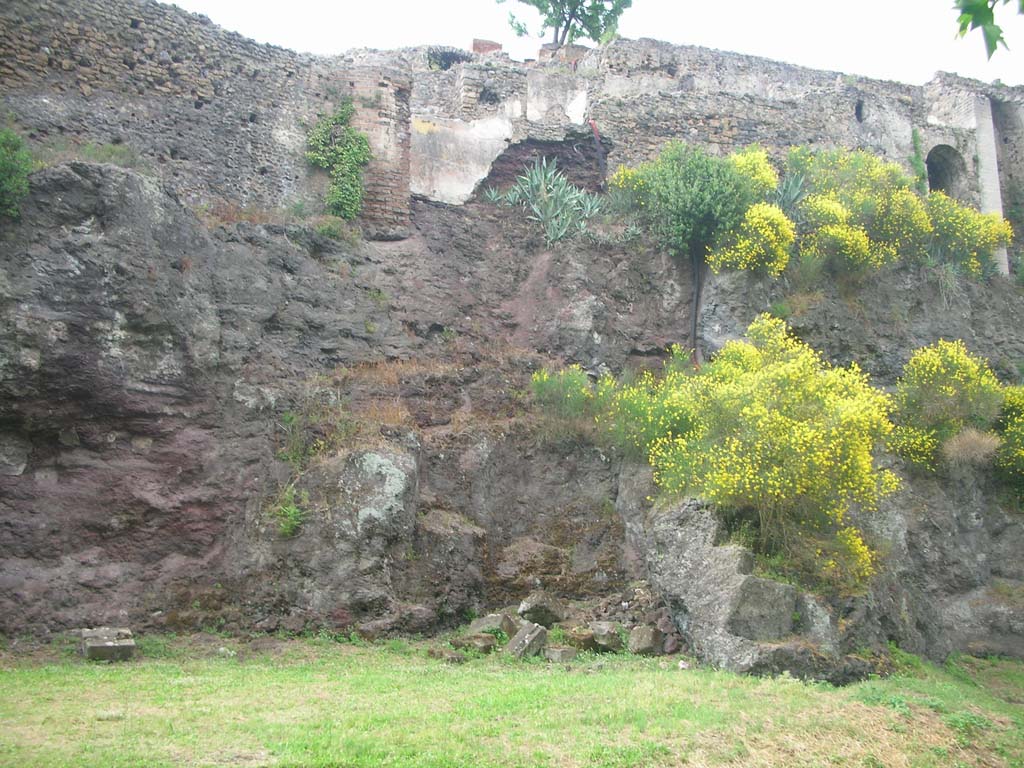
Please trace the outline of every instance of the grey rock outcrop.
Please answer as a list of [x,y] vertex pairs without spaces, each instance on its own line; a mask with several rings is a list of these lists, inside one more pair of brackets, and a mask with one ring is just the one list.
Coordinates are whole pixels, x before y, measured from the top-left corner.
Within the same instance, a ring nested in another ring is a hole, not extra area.
[[663,594],[679,629],[699,658],[712,665],[740,672],[789,672],[806,677],[820,677],[823,669],[835,673],[856,662],[827,657],[822,651],[809,649],[807,640],[794,637],[793,617],[798,594],[794,587],[752,576],[753,559],[749,551],[736,545],[717,546],[720,524],[712,509],[696,501],[651,506],[647,499],[650,494],[650,475],[644,470],[623,473],[618,504],[630,536],[645,557],[652,586]]

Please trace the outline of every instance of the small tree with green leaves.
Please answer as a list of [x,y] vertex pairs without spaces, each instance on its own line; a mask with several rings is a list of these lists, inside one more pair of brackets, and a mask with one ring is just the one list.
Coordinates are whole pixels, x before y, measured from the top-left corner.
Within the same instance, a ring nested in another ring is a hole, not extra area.
[[[622,13],[632,5],[632,0],[517,0],[537,10],[542,18],[541,34],[550,29],[553,33],[552,42],[558,45],[569,43],[581,38],[589,39],[595,42],[601,42],[613,36]],[[508,21],[517,35],[524,36],[528,33],[527,26],[510,13]],[[501,5],[506,0],[497,0]]]
[[361,210],[363,197],[362,168],[368,164],[371,158],[369,143],[365,135],[349,125],[355,109],[350,101],[346,101],[331,115],[322,115],[308,135],[306,158],[312,164],[326,170],[330,176],[330,183],[326,194],[325,205],[329,213],[350,220],[355,218]]
[[17,219],[20,215],[20,203],[29,192],[28,176],[33,166],[33,160],[21,137],[10,128],[1,128],[0,133],[0,216]]

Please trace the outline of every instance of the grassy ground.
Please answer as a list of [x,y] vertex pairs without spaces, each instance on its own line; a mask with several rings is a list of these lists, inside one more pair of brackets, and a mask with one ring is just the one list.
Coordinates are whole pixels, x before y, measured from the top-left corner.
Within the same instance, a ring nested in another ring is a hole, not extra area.
[[1024,766],[1024,665],[1017,662],[961,658],[941,669],[906,658],[901,675],[839,689],[787,679],[750,679],[708,669],[679,669],[679,658],[588,657],[567,667],[489,657],[454,667],[426,657],[423,647],[397,642],[368,647],[313,640],[239,642],[210,636],[143,639],[143,659],[120,665],[85,663],[65,643],[27,654],[11,642],[0,653],[0,766],[375,766],[483,767],[488,766],[833,766]]

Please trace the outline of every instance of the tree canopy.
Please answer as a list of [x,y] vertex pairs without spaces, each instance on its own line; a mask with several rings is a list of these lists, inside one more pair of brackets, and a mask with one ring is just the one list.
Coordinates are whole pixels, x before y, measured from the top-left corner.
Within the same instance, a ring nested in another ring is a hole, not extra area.
[[[547,30],[553,30],[553,43],[560,45],[571,43],[580,38],[589,39],[599,43],[608,33],[614,32],[621,14],[632,5],[632,0],[516,0],[519,2],[532,7],[540,12],[542,19],[541,35]],[[524,36],[528,33],[527,25],[519,20],[510,12],[508,21],[518,36]],[[500,4],[507,0],[496,0]]]

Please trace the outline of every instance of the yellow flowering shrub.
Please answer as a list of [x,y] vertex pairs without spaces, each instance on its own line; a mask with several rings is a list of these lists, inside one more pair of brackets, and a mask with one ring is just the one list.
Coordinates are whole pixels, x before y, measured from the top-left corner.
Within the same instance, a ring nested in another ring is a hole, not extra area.
[[621,164],[608,178],[608,197],[611,203],[610,209],[625,212],[635,212],[642,211],[646,206],[647,182],[638,168],[630,168]]
[[1014,415],[1007,423],[1002,435],[1002,441],[997,454],[996,461],[997,466],[1005,478],[1015,485],[1020,486],[1024,483],[1024,415]]
[[930,244],[929,251],[933,259],[941,263],[953,263],[971,276],[980,277],[992,268],[994,252],[999,248],[1010,245],[1013,233],[1010,224],[996,214],[984,214],[963,205],[941,192],[931,192],[927,200],[927,210],[933,225],[933,237]]
[[895,399],[897,417],[901,428],[892,447],[907,459],[924,467],[935,468],[938,447],[967,427],[973,427],[984,430],[992,426],[1000,413],[1004,398],[1003,389],[985,359],[970,354],[962,340],[949,341],[939,340],[935,344],[915,350],[897,383]]
[[996,464],[1006,480],[1019,487],[1024,486],[1024,386],[1008,386],[1003,389],[1004,397],[1002,409],[997,425],[1002,441],[996,457]]
[[684,378],[684,398],[674,391],[658,392],[664,400],[674,396],[689,416],[690,429],[660,438],[651,445],[650,457],[659,485],[670,491],[689,492],[728,507],[758,510],[762,535],[772,538],[786,522],[810,522],[823,512],[832,523],[842,524],[851,503],[874,509],[879,499],[896,487],[896,477],[874,468],[872,450],[891,431],[889,397],[868,384],[867,377],[854,365],[847,369],[830,366],[815,351],[790,336],[784,322],[763,314],[748,328],[748,341],[727,343],[717,357],[698,374]]
[[843,223],[825,225],[805,235],[801,240],[800,247],[802,256],[806,259],[820,262],[826,266],[831,273],[849,273],[854,274],[881,267],[886,261],[886,252],[872,248],[872,244],[866,232],[859,226]]
[[835,194],[841,199],[860,191],[867,191],[876,194],[900,188],[911,188],[914,182],[897,164],[885,161],[866,151],[840,149],[816,152],[807,146],[791,148],[787,161],[788,173],[804,175],[809,194]]
[[872,220],[868,226],[868,233],[876,248],[885,254],[885,260],[892,262],[901,258],[920,262],[926,256],[933,232],[933,226],[924,201],[912,189],[896,188],[876,197]]
[[771,164],[766,151],[758,145],[752,145],[730,155],[727,159],[739,173],[750,180],[755,195],[763,199],[778,187],[779,179],[777,172]]
[[1003,390],[1004,399],[1003,400],[1002,410],[999,419],[999,427],[1005,427],[1012,421],[1019,417],[1024,417],[1024,386],[1005,386]]
[[807,228],[813,230],[824,226],[848,224],[851,215],[850,212],[834,194],[810,194],[799,204],[800,212]]
[[773,276],[781,274],[787,266],[796,234],[794,225],[777,206],[764,203],[758,203],[748,208],[740,225],[729,237],[727,246],[711,251],[708,256],[709,267],[716,273],[725,268],[761,271]]
[[873,556],[847,518],[852,503],[867,511],[899,486],[896,476],[874,465],[873,450],[890,434],[890,397],[871,386],[858,367],[840,368],[829,365],[815,351],[790,336],[785,322],[763,314],[748,328],[748,340],[727,343],[713,361],[697,371],[686,365],[678,350],[660,378],[647,373],[614,393],[598,420],[605,430],[629,437],[636,448],[646,452],[659,486],[668,492],[689,494],[710,501],[757,526],[759,549],[765,553],[782,553],[795,562],[788,548],[825,536],[829,545],[811,548],[815,584],[844,584],[847,589],[869,577],[873,570]]
[[909,462],[924,469],[934,469],[940,443],[936,431],[929,429],[921,429],[905,425],[897,425],[893,430],[887,442],[889,449],[901,456]]

